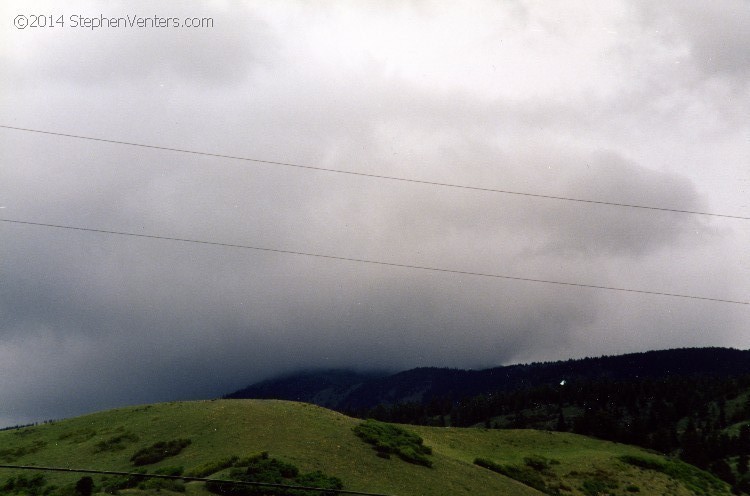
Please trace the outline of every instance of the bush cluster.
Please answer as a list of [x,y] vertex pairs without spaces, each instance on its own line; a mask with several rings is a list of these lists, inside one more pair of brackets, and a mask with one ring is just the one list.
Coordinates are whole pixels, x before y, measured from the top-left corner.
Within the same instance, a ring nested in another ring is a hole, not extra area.
[[148,447],[139,450],[133,454],[130,460],[135,466],[141,466],[156,463],[166,458],[177,455],[186,447],[191,444],[191,439],[178,439],[170,441],[160,441]]
[[663,461],[655,458],[633,455],[624,455],[618,458],[624,462],[642,469],[651,470],[663,473],[683,483],[692,491],[699,494],[710,494],[714,491],[722,491],[724,486],[718,478],[712,474],[678,460],[670,459]]
[[38,474],[31,477],[28,477],[21,475],[17,477],[12,477],[0,486],[0,494],[21,494],[34,496],[44,494],[43,490],[46,483],[44,476]]
[[505,464],[499,464],[483,458],[475,458],[474,464],[488,469],[505,476],[511,478],[528,486],[538,490],[546,494],[554,494],[557,492],[549,488],[539,473],[534,469],[528,466]]
[[580,489],[586,496],[599,496],[605,494],[612,494],[612,490],[617,489],[617,484],[612,481],[597,478],[593,479],[586,479],[584,480]]
[[96,453],[107,451],[117,451],[126,449],[124,443],[135,442],[139,440],[138,436],[129,432],[125,432],[125,433],[117,435],[105,440],[96,443],[94,449]]
[[666,464],[660,460],[653,458],[635,455],[623,455],[619,457],[621,461],[640,468],[654,471],[663,472],[666,470]]
[[[146,490],[156,490],[157,492],[163,489],[164,490],[175,492],[185,492],[185,484],[183,480],[154,478],[150,478],[137,486],[140,488]],[[162,467],[154,471],[155,474],[173,476],[179,476],[183,475],[184,469],[180,466],[170,466],[168,467]]]
[[184,476],[190,477],[203,478],[233,466],[239,461],[238,456],[232,456],[223,459],[209,462],[203,464],[192,468],[185,472]]
[[81,443],[86,441],[96,436],[98,432],[94,429],[88,428],[84,428],[66,432],[62,434],[57,438],[60,440],[67,440],[71,443]]
[[533,454],[524,458],[525,465],[539,472],[543,473],[549,470],[550,465],[559,465],[559,460],[549,459],[545,457],[540,455]]
[[395,454],[404,461],[428,467],[432,467],[432,461],[426,457],[433,453],[431,448],[423,444],[423,439],[417,435],[403,428],[371,419],[369,419],[352,428],[357,435],[366,442],[372,445],[380,457],[389,458],[391,454]]
[[[145,482],[147,478],[137,475],[133,475],[131,476],[103,476],[101,484],[101,491],[108,494],[119,494],[119,490],[134,488]],[[145,474],[147,470],[143,469],[136,469],[134,474]]]
[[206,482],[206,489],[213,493],[230,496],[308,496],[317,494],[319,496],[335,495],[337,490],[343,487],[341,480],[318,471],[300,475],[299,469],[293,465],[268,456],[267,451],[258,455],[235,462],[235,466],[230,473],[230,478],[238,481],[303,486],[321,488],[322,492],[316,493],[309,491],[263,486],[249,486],[218,482]]
[[91,496],[95,488],[92,477],[86,476],[82,477],[74,484],[72,483],[61,486],[48,484],[44,476],[39,474],[29,477],[23,475],[11,478],[0,484],[0,494],[5,495],[32,496]]
[[16,459],[26,455],[32,454],[44,448],[47,444],[45,441],[37,440],[28,445],[12,448],[0,449],[0,461],[7,463],[13,463]]

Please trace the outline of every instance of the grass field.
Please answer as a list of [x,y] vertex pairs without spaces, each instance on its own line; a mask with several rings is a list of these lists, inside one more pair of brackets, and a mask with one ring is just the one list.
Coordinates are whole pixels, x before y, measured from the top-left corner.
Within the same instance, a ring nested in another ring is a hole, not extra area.
[[[381,458],[351,430],[359,421],[317,406],[292,402],[265,400],[217,400],[199,402],[179,402],[118,409],[23,429],[0,432],[0,463],[126,471],[135,470],[130,458],[136,451],[160,441],[190,439],[191,443],[177,455],[145,467],[151,472],[165,466],[181,466],[187,470],[234,455],[242,457],[266,451],[273,457],[295,465],[303,472],[321,471],[341,479],[345,489],[405,496],[502,495],[538,495],[543,493],[513,479],[474,464],[475,459],[482,458],[497,464],[517,466],[538,473],[550,493],[557,491],[562,495],[615,494],[691,495],[696,487],[681,473],[671,476],[659,471],[641,468],[621,461],[624,455],[664,459],[638,448],[570,434],[525,430],[492,430],[403,426],[424,439],[424,444],[432,448],[432,468],[408,463],[396,457]],[[75,482],[80,476],[48,472],[47,481],[58,485]],[[207,495],[202,483],[189,483],[186,494]],[[710,488],[710,494],[729,494],[728,486],[720,484]],[[0,484],[17,473],[4,468],[0,473]],[[145,495],[157,493],[129,488],[121,494]],[[542,467],[530,468],[528,459],[545,461]],[[696,470],[690,477],[708,477]],[[227,475],[225,470],[211,477]]]

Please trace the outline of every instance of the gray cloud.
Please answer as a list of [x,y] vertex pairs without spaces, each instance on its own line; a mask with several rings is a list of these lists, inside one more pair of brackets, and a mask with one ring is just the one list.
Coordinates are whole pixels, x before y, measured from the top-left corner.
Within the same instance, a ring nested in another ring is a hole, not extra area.
[[[747,83],[733,78],[734,109],[711,81],[673,62],[697,43],[680,28],[656,37],[653,25],[686,24],[684,9],[666,5],[646,21],[641,10],[601,5],[585,19],[521,2],[519,9],[478,1],[474,13],[419,2],[406,8],[251,4],[246,7],[204,3],[199,12],[217,19],[214,30],[197,32],[124,31],[87,33],[2,32],[9,40],[0,105],[1,123],[20,126],[371,173],[549,195],[749,215],[741,179],[747,175]],[[313,366],[396,370],[422,365],[481,367],[506,363],[690,345],[750,346],[745,310],[733,306],[262,252],[2,223],[0,250],[0,423],[70,415],[127,403],[216,396],[277,373]],[[748,230],[739,222],[670,213],[581,204],[351,176],[0,130],[0,217],[178,237],[513,276],[740,299],[749,292]],[[128,5],[127,13],[151,14],[150,7]],[[724,36],[707,23],[705,38]],[[710,15],[727,16],[725,8],[710,6]]]
[[750,10],[745,0],[734,0],[726,2],[720,10],[702,2],[692,0],[681,2],[664,2],[660,4],[646,4],[642,6],[645,16],[659,19],[668,30],[681,37],[688,44],[691,59],[702,71],[711,76],[724,76],[740,78],[746,77],[750,67],[750,60],[747,55],[750,48],[750,42],[746,34],[746,27],[750,19]]

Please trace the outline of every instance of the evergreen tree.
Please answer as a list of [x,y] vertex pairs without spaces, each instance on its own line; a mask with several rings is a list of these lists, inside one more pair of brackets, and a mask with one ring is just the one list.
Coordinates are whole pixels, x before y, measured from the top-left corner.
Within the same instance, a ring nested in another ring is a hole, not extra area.
[[737,481],[728,463],[725,460],[721,459],[712,463],[710,467],[710,471],[715,475],[726,482],[731,485],[735,485]]
[[93,492],[93,480],[90,476],[85,476],[78,480],[75,486],[75,492],[77,496],[91,496]]
[[564,432],[568,430],[568,428],[564,415],[562,408],[560,408],[557,421],[556,430],[560,432]]
[[748,465],[748,453],[741,453],[738,459],[737,466],[737,472],[741,475],[747,474],[749,470]]

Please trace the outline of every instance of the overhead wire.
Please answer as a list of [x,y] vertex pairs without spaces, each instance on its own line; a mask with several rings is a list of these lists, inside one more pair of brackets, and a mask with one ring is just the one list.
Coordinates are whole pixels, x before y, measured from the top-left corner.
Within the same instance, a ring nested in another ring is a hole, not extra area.
[[[84,227],[36,222],[14,219],[0,219],[0,222],[79,231],[96,232],[105,234],[174,241],[287,254],[377,265],[492,278],[623,292],[691,299],[745,305],[750,305],[748,301],[735,300],[694,295],[608,286],[481,272],[457,270],[430,266],[400,263],[284,249],[164,236]],[[5,125],[0,124],[0,128],[77,139],[115,144],[219,158],[260,163],[372,178],[445,187],[574,202],[633,208],[745,220],[750,220],[750,217],[668,208],[548,195],[463,185],[360,172],[239,156],[108,139]]]
[[138,238],[179,242],[276,253],[366,264],[429,271],[443,273],[509,280],[548,284],[573,287],[671,297],[743,305],[750,305],[750,301],[735,300],[694,295],[590,284],[524,277],[493,273],[461,270],[422,265],[400,263],[387,261],[340,256],[336,255],[258,246],[196,239],[93,228],[77,226],[36,222],[14,219],[0,218],[0,222],[12,224],[33,226],[85,232],[97,233]]
[[417,179],[402,177],[309,165],[226,154],[209,152],[172,147],[101,138],[5,125],[0,124],[0,128],[4,129],[113,144],[189,154],[210,157],[280,166],[317,171],[408,183],[458,189],[493,193],[551,200],[574,202],[586,204],[600,205],[695,215],[741,220],[750,220],[750,216],[735,215],[683,209],[671,208],[589,199],[508,190],[468,185],[463,185],[423,179]]
[[38,466],[10,465],[2,464],[0,468],[10,469],[78,473],[102,475],[114,475],[130,477],[151,478],[174,480],[182,480],[186,482],[211,482],[258,487],[262,487],[305,491],[330,494],[348,494],[360,496],[395,496],[386,494],[340,489],[330,489],[317,487],[271,483],[217,479],[173,475],[155,474],[88,469],[60,467]]

